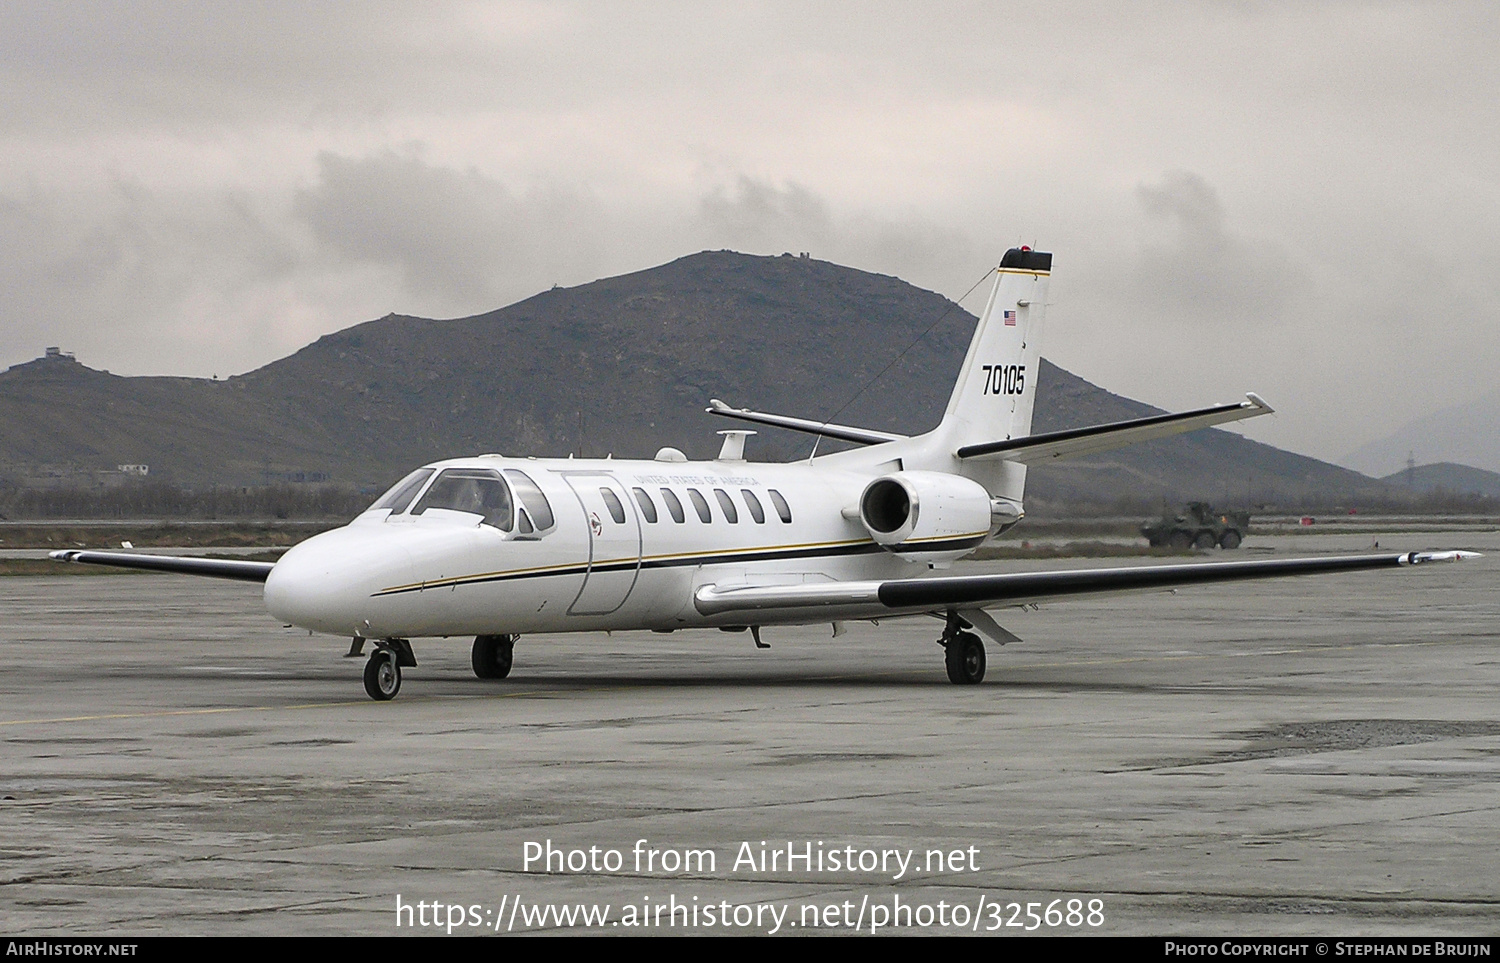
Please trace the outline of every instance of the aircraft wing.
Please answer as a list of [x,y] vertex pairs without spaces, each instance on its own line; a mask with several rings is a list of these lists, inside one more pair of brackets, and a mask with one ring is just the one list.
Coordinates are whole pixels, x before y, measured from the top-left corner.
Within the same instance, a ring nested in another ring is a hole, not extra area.
[[49,553],[52,558],[60,561],[222,578],[264,583],[275,563],[190,557],[77,550],[60,550]]
[[1272,413],[1273,409],[1257,395],[1248,392],[1244,402],[1219,405],[1187,412],[1156,415],[1110,424],[1042,433],[1021,438],[963,446],[956,451],[961,459],[992,457],[1028,464],[1087,455],[1229,422]]
[[1398,567],[1478,557],[1479,553],[1459,551],[1291,559],[1161,565],[1041,572],[1028,572],[872,581],[835,582],[769,586],[702,586],[694,595],[695,608],[703,615],[743,614],[748,623],[759,613],[805,617],[823,609],[846,618],[870,618],[935,611],[1023,605],[1062,597],[1164,589],[1201,583]]

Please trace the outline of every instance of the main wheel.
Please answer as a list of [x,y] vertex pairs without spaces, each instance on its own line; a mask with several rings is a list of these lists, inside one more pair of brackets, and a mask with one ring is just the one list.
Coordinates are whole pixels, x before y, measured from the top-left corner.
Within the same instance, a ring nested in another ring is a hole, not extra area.
[[1206,531],[1199,532],[1193,543],[1193,547],[1199,549],[1211,549],[1217,544],[1217,540],[1211,531]]
[[982,681],[986,667],[986,657],[983,644],[979,637],[970,632],[961,632],[945,646],[946,651],[945,662],[949,680],[955,684],[976,684]]
[[1223,549],[1230,550],[1238,548],[1242,540],[1240,533],[1232,529],[1228,529],[1222,534],[1219,541],[1219,546]]
[[378,649],[370,656],[363,673],[364,685],[369,696],[378,701],[387,701],[395,697],[401,687],[401,673],[395,652],[387,649]]
[[507,677],[512,669],[515,635],[482,635],[475,638],[471,652],[471,663],[475,676],[482,679],[502,679]]

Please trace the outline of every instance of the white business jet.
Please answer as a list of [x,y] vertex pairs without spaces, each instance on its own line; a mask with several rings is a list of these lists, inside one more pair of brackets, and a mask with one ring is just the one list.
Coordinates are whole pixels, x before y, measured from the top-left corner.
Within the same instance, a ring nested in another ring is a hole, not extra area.
[[787,464],[751,463],[743,457],[747,430],[727,430],[718,459],[696,463],[666,447],[652,460],[538,459],[483,455],[432,463],[409,474],[348,525],[303,541],[274,563],[82,551],[53,552],[62,560],[264,582],[266,607],[282,622],[353,639],[350,656],[374,643],[363,677],[370,697],[384,701],[398,694],[404,668],[416,665],[411,638],[473,636],[472,666],[480,678],[503,679],[511,671],[514,642],[523,633],[614,630],[749,629],[759,647],[762,626],[846,622],[928,614],[942,619],[947,673],[954,684],[978,684],[986,672],[985,637],[1000,644],[1018,640],[986,611],[1078,595],[1173,587],[1193,583],[1415,565],[1474,553],[1416,553],[998,574],[933,575],[1021,520],[1027,465],[1087,454],[1272,412],[1258,396],[1199,410],[1035,435],[1030,434],[1051,255],[1023,247],[1006,252],[942,420],[930,433],[910,437],[711,404],[712,414],[851,442],[859,447]]

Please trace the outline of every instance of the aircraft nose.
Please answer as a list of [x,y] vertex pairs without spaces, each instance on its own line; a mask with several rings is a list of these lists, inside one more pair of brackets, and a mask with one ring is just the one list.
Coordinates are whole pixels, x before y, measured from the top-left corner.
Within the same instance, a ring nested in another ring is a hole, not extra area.
[[376,547],[362,532],[346,528],[323,533],[293,547],[275,565],[265,582],[264,597],[268,610],[281,621],[316,631],[347,635],[367,635],[371,588],[396,560],[392,554],[404,554],[388,541]]

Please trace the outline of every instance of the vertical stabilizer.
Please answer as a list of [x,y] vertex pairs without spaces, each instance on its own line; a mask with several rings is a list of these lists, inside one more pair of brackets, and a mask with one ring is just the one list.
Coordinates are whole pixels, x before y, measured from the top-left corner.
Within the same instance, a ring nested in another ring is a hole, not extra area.
[[[1022,247],[1007,251],[997,271],[997,280],[977,327],[942,421],[932,434],[942,449],[950,453],[965,445],[1023,437],[1030,433],[1037,384],[1040,335],[1043,326],[1052,255]],[[1021,506],[1026,466],[999,460],[981,464],[966,464],[962,470],[985,486],[994,496]]]

